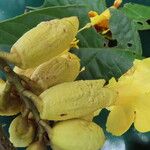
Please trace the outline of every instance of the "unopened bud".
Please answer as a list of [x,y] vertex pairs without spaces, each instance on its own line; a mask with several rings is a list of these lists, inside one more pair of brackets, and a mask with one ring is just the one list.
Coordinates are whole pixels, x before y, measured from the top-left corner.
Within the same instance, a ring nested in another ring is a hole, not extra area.
[[103,145],[105,141],[105,136],[102,129],[96,124],[94,122],[78,119],[71,119],[73,120],[68,120],[57,123],[56,124],[52,129],[50,134],[49,135],[49,136],[51,140],[51,146],[53,150],[96,150],[100,149]]
[[27,32],[12,46],[11,51],[10,53],[2,52],[0,53],[0,57],[1,57],[13,63],[17,66],[23,69],[32,68],[33,68],[43,63],[60,54],[66,50],[70,48],[70,45],[73,40],[78,32],[79,22],[77,17],[67,17],[69,18],[57,19],[56,19],[49,21],[42,22],[32,29]]
[[98,109],[107,107],[114,103],[116,99],[117,93],[114,91],[104,87],[103,86],[105,82],[104,80],[89,80],[85,81],[78,81],[59,84],[50,88],[46,90],[40,95],[41,101],[38,101],[36,105],[36,102],[35,104],[38,108],[40,115],[42,119],[51,120],[63,120],[75,118],[80,118],[84,116],[88,115]]
[[31,80],[38,84],[43,90],[44,90],[52,86],[65,82],[74,81],[80,72],[80,62],[79,58],[75,55],[68,52],[60,56],[56,57],[55,57],[49,61],[46,62],[37,67],[33,73],[31,77]]

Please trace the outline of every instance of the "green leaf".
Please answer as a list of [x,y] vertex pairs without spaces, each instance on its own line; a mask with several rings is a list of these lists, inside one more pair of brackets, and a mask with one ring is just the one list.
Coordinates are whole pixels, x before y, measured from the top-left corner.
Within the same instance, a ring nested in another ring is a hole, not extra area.
[[86,5],[86,6],[88,9],[88,11],[93,10],[99,12],[99,13],[105,10],[106,8],[106,4],[105,0],[45,0],[45,1],[42,7],[58,6],[75,5],[73,4],[78,5],[82,5],[80,4]]
[[117,40],[118,44],[117,45],[118,48],[128,49],[135,53],[140,55],[142,54],[142,50],[140,38],[136,27],[135,26],[133,21],[126,16],[120,11],[116,9],[111,9],[111,17],[109,22],[109,26],[112,34],[112,38]]
[[95,31],[96,30],[91,28],[86,30],[85,30],[78,34],[77,38],[80,40],[79,44],[78,44],[80,48],[92,48],[92,47],[96,48],[100,48],[104,47],[104,44],[107,40]]
[[[39,10],[33,11],[17,17],[3,22],[0,22],[0,44],[3,45],[11,46],[13,44],[26,32],[35,26],[42,21],[45,21],[57,18],[60,18],[72,16],[78,16],[80,21],[80,27],[82,27],[89,22],[89,19],[87,15],[87,8],[83,5],[69,5],[67,6],[62,6],[54,7],[50,7]],[[86,30],[83,32],[79,33],[80,41],[80,43],[84,43],[81,46],[87,47],[85,46],[92,47],[90,46],[102,47],[103,45],[103,39],[97,33],[94,29],[91,28],[90,30]],[[89,35],[90,33],[90,37]]]
[[78,50],[73,50],[72,52],[78,55],[81,60],[81,66],[84,67],[85,67],[85,71],[81,72],[78,79],[106,79],[107,81],[112,77],[118,78],[119,77],[129,69],[132,65],[135,58],[139,58],[136,55],[129,51],[121,50],[123,49],[105,48],[82,48]]
[[26,0],[26,6],[30,6],[35,7],[41,6],[43,4],[44,0]]
[[122,7],[122,11],[131,19],[134,20],[137,24],[138,29],[141,30],[145,30],[150,29],[150,23],[148,23],[148,21],[150,18],[150,6],[146,6],[138,4],[134,4],[129,3],[125,4],[123,8]]

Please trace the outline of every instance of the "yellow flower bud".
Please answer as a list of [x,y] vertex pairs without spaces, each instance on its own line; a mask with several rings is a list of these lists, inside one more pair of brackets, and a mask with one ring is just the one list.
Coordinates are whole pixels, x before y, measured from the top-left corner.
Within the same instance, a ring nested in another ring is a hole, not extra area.
[[49,136],[51,140],[51,145],[53,149],[54,150],[96,150],[100,149],[103,145],[105,140],[105,137],[102,129],[96,124],[95,123],[84,120],[78,119],[74,119],[72,120],[68,120],[56,123],[56,125],[54,126],[49,134]]
[[74,81],[78,75],[80,71],[80,62],[79,58],[75,55],[68,52],[68,53],[62,55],[57,57],[55,57],[49,61],[46,62],[37,67],[33,73],[31,77],[31,80],[38,84],[43,90],[45,90],[50,87],[60,83],[72,81]]
[[32,121],[28,120],[25,120],[27,119],[21,117],[21,115],[17,117],[11,122],[9,129],[10,139],[10,140],[16,148],[17,147],[25,147],[29,145],[32,141],[34,139],[35,133],[35,127]]
[[69,18],[57,19],[56,19],[49,21],[42,22],[32,29],[27,32],[13,45],[11,49],[11,53],[7,53],[1,52],[1,57],[13,63],[17,66],[23,69],[32,68],[33,68],[39,65],[44,62],[45,62],[58,55],[65,51],[65,50],[70,48],[71,43],[75,37],[78,31],[79,23],[78,18],[76,17],[67,17]]
[[85,116],[95,111],[100,108],[104,108],[111,105],[115,101],[116,97],[116,92],[107,88],[103,88],[103,86],[105,82],[104,80],[92,80],[84,81],[80,80],[82,81],[78,81],[59,84],[50,88],[45,91],[40,95],[41,101],[39,101],[35,104],[38,108],[42,119],[53,120],[64,120],[74,118],[79,118],[83,116]]

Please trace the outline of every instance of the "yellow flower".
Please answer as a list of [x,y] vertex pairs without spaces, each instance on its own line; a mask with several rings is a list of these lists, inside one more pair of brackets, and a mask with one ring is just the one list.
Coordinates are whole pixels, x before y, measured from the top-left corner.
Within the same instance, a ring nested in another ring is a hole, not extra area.
[[116,9],[121,5],[122,1],[123,0],[115,0],[114,5],[107,9],[99,15],[98,13],[94,11],[90,11],[88,15],[89,15],[91,22],[92,25],[99,31],[104,31],[108,29],[109,27],[108,28],[109,23],[109,20],[111,16],[110,11],[109,9],[112,8]]
[[148,59],[139,60],[135,60],[132,68],[120,78],[118,82],[117,82],[113,79],[111,79],[109,84],[108,87],[112,88],[118,92],[118,97],[114,105],[110,108],[109,108],[111,112],[109,114],[106,126],[107,126],[107,130],[113,134],[118,136],[121,135],[127,131],[132,124],[133,122],[136,129],[141,132],[145,132],[150,131],[150,58],[146,58]]

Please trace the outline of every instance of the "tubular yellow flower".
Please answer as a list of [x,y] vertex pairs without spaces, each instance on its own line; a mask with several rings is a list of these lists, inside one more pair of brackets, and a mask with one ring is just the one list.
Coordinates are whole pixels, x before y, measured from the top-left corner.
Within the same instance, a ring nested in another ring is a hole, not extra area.
[[91,22],[92,25],[95,26],[96,29],[102,31],[107,30],[108,28],[108,23],[111,16],[110,11],[109,9],[112,8],[116,9],[121,5],[122,1],[123,0],[115,0],[114,5],[107,9],[99,15],[98,14],[98,13],[94,11],[90,11],[89,14],[89,15]]
[[150,79],[150,58],[146,58],[148,59],[139,60],[135,60],[132,68],[120,78],[118,82],[117,82],[113,79],[111,79],[109,84],[108,87],[117,91],[118,92],[118,96],[116,101],[114,105],[110,108],[110,113],[108,117],[107,124],[107,130],[113,134],[118,136],[121,135],[127,131],[133,122],[136,129],[141,132],[145,132],[150,131]]

